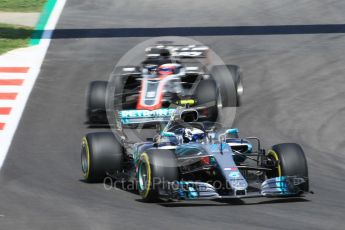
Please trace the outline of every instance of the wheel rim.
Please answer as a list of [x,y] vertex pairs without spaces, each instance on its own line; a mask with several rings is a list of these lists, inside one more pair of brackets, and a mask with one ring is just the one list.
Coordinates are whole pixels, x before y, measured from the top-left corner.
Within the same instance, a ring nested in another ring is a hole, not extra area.
[[274,151],[273,150],[269,150],[267,156],[276,162],[278,162],[278,163],[277,167],[273,168],[274,172],[274,175],[279,177],[282,176],[282,170],[281,166],[279,162],[279,158],[278,154]]
[[147,166],[145,162],[142,162],[139,167],[139,187],[140,191],[145,191],[147,190],[148,178]]
[[88,171],[88,157],[86,148],[85,144],[83,144],[81,156],[81,161],[82,171],[85,176],[87,175]]
[[237,86],[237,92],[238,96],[242,96],[244,91],[244,89],[242,81],[240,80]]

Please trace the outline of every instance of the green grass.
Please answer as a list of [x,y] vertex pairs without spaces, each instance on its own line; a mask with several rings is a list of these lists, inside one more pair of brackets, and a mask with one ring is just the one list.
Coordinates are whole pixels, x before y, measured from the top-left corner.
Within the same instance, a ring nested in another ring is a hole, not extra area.
[[34,30],[33,28],[29,27],[11,25],[5,24],[1,24],[0,22],[0,54],[2,54],[16,48],[27,47],[29,43],[29,41]]
[[17,12],[39,12],[41,11],[44,4],[47,0],[0,0],[0,11]]

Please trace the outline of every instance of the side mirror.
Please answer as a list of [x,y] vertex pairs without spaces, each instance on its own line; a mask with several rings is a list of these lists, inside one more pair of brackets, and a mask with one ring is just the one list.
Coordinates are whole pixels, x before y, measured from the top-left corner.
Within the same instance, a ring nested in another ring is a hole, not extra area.
[[237,128],[234,128],[226,130],[226,134],[231,138],[239,138],[239,130]]

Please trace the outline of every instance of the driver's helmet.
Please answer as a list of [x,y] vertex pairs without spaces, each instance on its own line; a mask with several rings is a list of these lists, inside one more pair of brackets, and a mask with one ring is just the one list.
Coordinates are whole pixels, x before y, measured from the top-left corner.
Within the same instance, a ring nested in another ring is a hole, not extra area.
[[161,75],[171,75],[176,73],[176,69],[174,64],[164,64],[158,67],[158,74]]
[[176,74],[179,73],[182,67],[182,65],[177,63],[167,63],[169,64],[164,64],[159,66],[157,71],[159,76],[163,75],[163,76]]
[[185,128],[183,132],[183,137],[184,143],[194,142],[198,142],[202,141],[205,137],[205,132],[203,130],[196,128]]
[[147,67],[146,65],[144,69],[143,67],[143,75],[145,76],[152,77],[156,77],[157,75],[157,66],[155,65],[147,65]]

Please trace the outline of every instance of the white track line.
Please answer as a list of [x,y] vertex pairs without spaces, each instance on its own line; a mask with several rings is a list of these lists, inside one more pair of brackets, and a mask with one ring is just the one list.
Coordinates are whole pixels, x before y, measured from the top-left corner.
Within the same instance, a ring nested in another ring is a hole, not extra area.
[[24,73],[0,73],[0,79],[24,79],[28,76],[25,76],[28,74]]
[[21,89],[24,87],[20,86],[0,86],[0,93],[18,93],[23,90]]
[[[17,100],[0,100],[0,107],[11,107],[18,106],[19,102],[18,104]],[[2,122],[1,118],[0,121],[1,122]],[[1,131],[0,133],[1,135]]]
[[[5,106],[12,107],[11,113],[5,118],[6,122],[5,129],[0,132],[0,168],[1,168],[6,157],[7,153],[21,117],[30,94],[40,71],[40,69],[47,51],[51,40],[52,31],[54,30],[59,18],[65,4],[66,0],[58,0],[52,12],[45,28],[43,38],[38,45],[23,49],[19,49],[4,55],[0,57],[0,63],[1,67],[9,67],[13,66],[24,67],[30,67],[29,73],[24,74],[20,73],[16,74],[2,73],[0,79],[24,79],[24,82],[22,86],[0,86],[0,92],[18,92],[16,100],[1,100],[0,106]],[[12,75],[9,78],[4,77]],[[6,116],[5,114],[0,117]],[[0,123],[4,121],[0,121]]]

